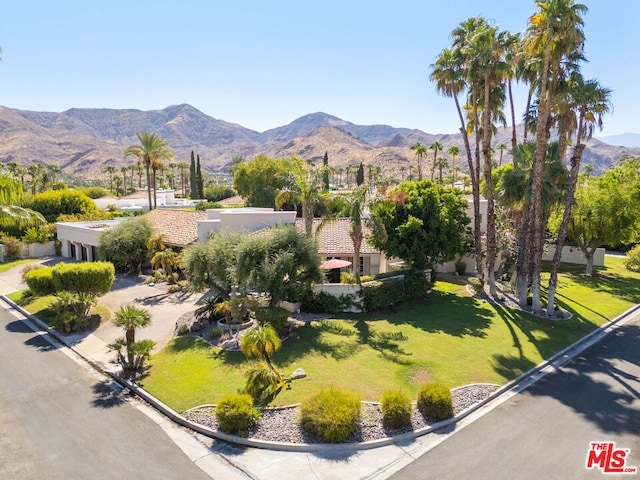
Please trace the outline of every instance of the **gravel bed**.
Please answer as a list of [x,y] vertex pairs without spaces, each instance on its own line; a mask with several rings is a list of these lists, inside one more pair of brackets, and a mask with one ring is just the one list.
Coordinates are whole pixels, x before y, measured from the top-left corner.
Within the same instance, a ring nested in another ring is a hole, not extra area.
[[[290,443],[323,443],[318,439],[302,430],[298,422],[298,407],[289,408],[272,408],[262,409],[262,418],[258,424],[249,430],[248,438],[260,440]],[[424,428],[432,424],[433,420],[426,418],[414,408],[411,421],[411,427],[400,429],[390,429],[384,426],[381,408],[379,404],[371,403],[363,403],[359,428],[348,442],[361,442],[381,439]],[[452,390],[454,415],[458,415],[464,410],[488,398],[500,386],[487,384],[474,384]],[[211,407],[197,407],[183,414],[187,419],[217,431],[218,426]]]

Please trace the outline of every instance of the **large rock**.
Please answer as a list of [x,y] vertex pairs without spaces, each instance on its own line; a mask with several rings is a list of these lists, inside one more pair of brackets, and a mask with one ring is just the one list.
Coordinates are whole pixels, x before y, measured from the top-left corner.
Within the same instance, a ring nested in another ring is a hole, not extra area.
[[232,338],[224,341],[220,344],[220,348],[224,350],[238,350],[239,348],[239,343],[237,339],[236,338]]
[[292,374],[290,378],[292,380],[294,380],[304,378],[307,376],[306,372],[301,368],[297,368]]

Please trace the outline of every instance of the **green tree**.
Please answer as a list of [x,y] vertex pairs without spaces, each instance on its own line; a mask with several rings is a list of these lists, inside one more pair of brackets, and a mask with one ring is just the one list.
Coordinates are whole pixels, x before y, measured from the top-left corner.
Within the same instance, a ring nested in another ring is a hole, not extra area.
[[457,168],[456,161],[457,159],[460,155],[460,149],[458,146],[454,145],[450,147],[449,148],[447,154],[452,158],[452,170],[454,173],[452,176],[452,185],[457,181],[456,176]]
[[189,178],[190,192],[190,197],[192,200],[199,199],[198,194],[198,187],[197,183],[196,168],[195,156],[194,151],[191,151],[190,174]]
[[326,150],[323,158],[323,162],[322,177],[324,191],[329,189],[329,176],[330,170],[328,158],[328,153]]
[[358,168],[356,176],[356,182],[357,186],[362,186],[365,180],[364,167],[362,162],[361,162]]
[[108,165],[105,169],[109,176],[109,182],[110,186],[109,190],[112,194],[113,192],[113,176],[116,170],[116,167],[112,165]]
[[24,193],[21,183],[16,179],[2,175],[0,178],[0,229],[10,234],[20,236],[30,227],[37,227],[46,223],[45,219],[39,212],[20,206],[24,201]]
[[182,197],[186,197],[186,181],[185,172],[188,167],[189,169],[189,165],[185,162],[180,162],[176,165],[180,172],[180,176],[182,193]]
[[437,158],[438,152],[442,151],[443,148],[439,141],[435,141],[429,146],[429,150],[433,150],[434,153],[431,171],[431,180],[433,183],[436,167],[437,169]]
[[73,190],[53,190],[37,194],[30,200],[30,208],[42,214],[48,222],[54,222],[61,215],[81,215],[88,216],[98,214],[99,210],[94,201],[83,192],[75,189]]
[[202,175],[200,159],[199,154],[198,154],[196,158],[196,179],[198,199],[204,198],[203,176]]
[[281,379],[281,377],[273,365],[271,358],[275,352],[279,350],[281,346],[281,342],[276,331],[270,326],[266,325],[264,326],[259,326],[255,329],[250,329],[243,337],[241,343],[241,349],[247,358],[253,358],[258,357],[263,359],[272,371],[276,373]]
[[463,250],[465,233],[469,219],[466,214],[466,203],[458,190],[452,191],[428,181],[420,182],[403,182],[385,198],[374,202],[371,206],[373,233],[369,240],[371,244],[383,252],[389,257],[400,257],[414,270],[433,269],[437,264],[451,260]]
[[270,229],[263,234],[246,237],[236,250],[236,275],[240,285],[254,285],[259,291],[267,293],[270,298],[270,306],[276,306],[280,300],[298,301],[302,292],[309,288],[313,283],[321,281],[323,277],[319,267],[319,259],[313,238],[300,236],[293,225],[281,225]]
[[288,176],[291,169],[290,161],[285,159],[275,159],[269,158],[263,155],[260,155],[249,161],[237,164],[234,169],[233,186],[236,192],[244,198],[247,206],[256,207],[275,207],[275,200],[277,193],[287,186]]
[[139,141],[139,145],[131,145],[125,151],[125,157],[132,155],[138,158],[138,160],[144,167],[146,175],[147,186],[149,206],[149,210],[154,209],[156,204],[155,193],[155,185],[154,183],[153,202],[152,199],[151,187],[152,187],[150,172],[152,168],[157,168],[158,163],[162,161],[173,157],[173,152],[167,145],[166,141],[154,133],[142,131],[135,134]]
[[422,157],[426,156],[427,152],[427,147],[420,142],[417,142],[409,148],[413,150],[415,155],[417,159],[418,175],[418,181],[422,181]]
[[349,235],[352,241],[354,250],[353,272],[356,275],[357,283],[360,283],[360,253],[364,237],[363,228],[363,213],[367,205],[366,201],[368,188],[365,186],[361,186],[353,191],[345,197],[346,203],[344,213],[350,218],[350,226]]
[[99,250],[101,259],[113,263],[116,269],[126,271],[134,271],[141,272],[142,264],[146,261],[148,253],[147,243],[153,232],[147,220],[143,217],[132,219],[128,219],[106,230],[100,237],[100,246]]
[[504,150],[508,149],[507,148],[506,144],[503,142],[501,142],[496,145],[496,149],[499,150],[500,153],[498,167],[502,166],[503,156]]

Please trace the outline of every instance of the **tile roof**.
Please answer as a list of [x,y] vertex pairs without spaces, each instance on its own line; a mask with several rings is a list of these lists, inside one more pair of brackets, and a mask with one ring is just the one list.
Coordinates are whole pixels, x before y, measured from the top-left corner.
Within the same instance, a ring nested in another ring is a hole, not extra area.
[[246,200],[242,197],[238,195],[219,200],[217,203],[223,206],[239,206],[244,204]]
[[[136,191],[121,198],[123,199],[148,199],[148,192],[145,188],[144,190],[138,190]],[[152,200],[153,198],[153,192],[151,192]]]
[[197,241],[197,220],[207,220],[207,211],[173,210],[156,209],[145,214],[151,225],[156,231],[162,235],[163,240],[167,245],[183,247],[191,244]]
[[[325,256],[353,255],[353,243],[349,235],[349,231],[351,226],[349,218],[338,218],[327,222],[320,230],[318,237],[318,255]],[[363,233],[365,237],[361,246],[361,254],[370,254],[379,253],[377,250],[366,242],[366,237],[370,230],[367,225],[363,223]],[[296,218],[296,229],[301,233],[305,231],[304,219]],[[321,219],[315,218],[313,225],[313,232],[315,233],[319,224],[321,223]]]

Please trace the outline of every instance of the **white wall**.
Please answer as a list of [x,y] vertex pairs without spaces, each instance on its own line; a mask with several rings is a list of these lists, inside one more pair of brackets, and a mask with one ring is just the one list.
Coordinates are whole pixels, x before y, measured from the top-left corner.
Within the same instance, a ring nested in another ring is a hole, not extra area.
[[[583,253],[578,247],[568,246],[564,246],[562,252],[561,261],[567,263],[585,265],[587,264],[586,258]],[[594,266],[604,266],[605,258],[605,248],[597,248],[593,255]],[[543,256],[543,260],[552,260],[555,253],[555,246],[550,246],[547,252]]]
[[207,209],[207,220],[198,221],[198,241],[203,244],[211,232],[239,232],[244,231],[253,232],[279,224],[295,224],[296,211],[277,211],[267,208],[240,208],[236,209]]

